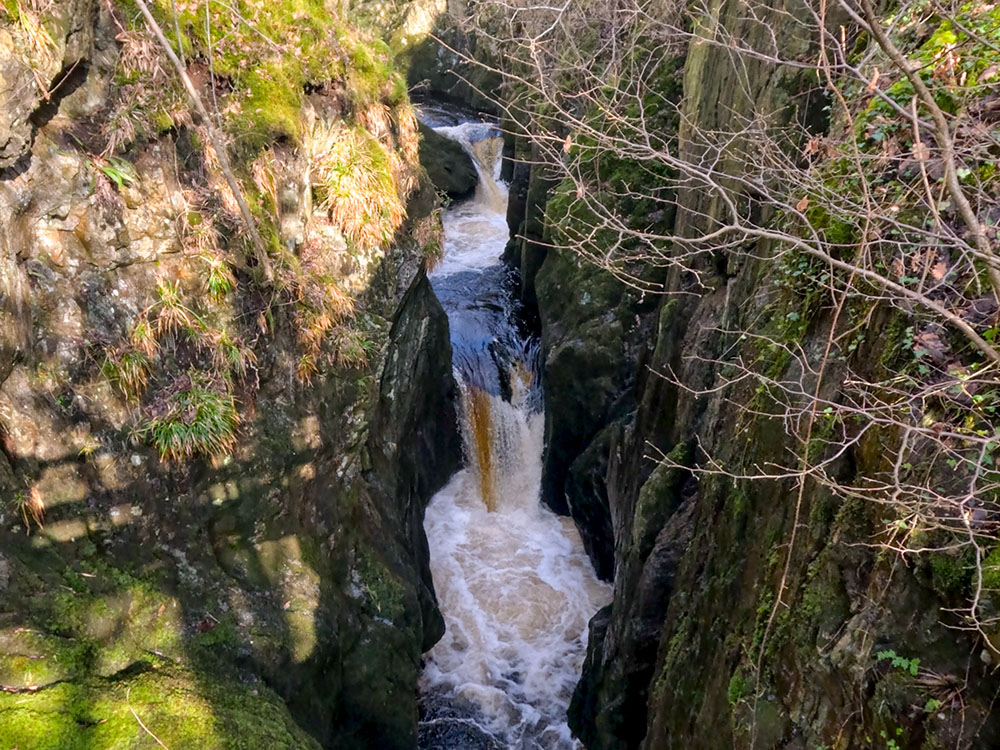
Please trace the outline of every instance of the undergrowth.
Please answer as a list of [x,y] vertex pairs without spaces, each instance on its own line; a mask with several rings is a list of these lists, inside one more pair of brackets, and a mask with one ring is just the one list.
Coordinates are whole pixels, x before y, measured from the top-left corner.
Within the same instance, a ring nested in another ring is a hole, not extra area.
[[183,260],[158,278],[155,294],[116,343],[103,345],[98,358],[105,376],[138,413],[132,436],[153,445],[164,460],[219,457],[235,449],[242,411],[256,393],[258,353],[279,330],[292,329],[299,380],[308,381],[334,368],[366,368],[375,349],[372,333],[359,323],[355,301],[405,221],[407,201],[419,181],[417,120],[388,46],[372,34],[346,24],[336,8],[318,0],[236,0],[232,3],[157,0],[149,5],[222,134],[245,201],[264,240],[275,274],[265,283],[253,265],[240,261],[243,238],[236,197],[223,179],[205,124],[192,118],[187,95],[132,0],[116,0],[112,6],[119,50],[108,111],[102,114],[103,153],[92,157],[96,185],[110,195],[143,187],[132,163],[148,141],[171,139],[193,151],[183,192],[186,204],[177,221]]

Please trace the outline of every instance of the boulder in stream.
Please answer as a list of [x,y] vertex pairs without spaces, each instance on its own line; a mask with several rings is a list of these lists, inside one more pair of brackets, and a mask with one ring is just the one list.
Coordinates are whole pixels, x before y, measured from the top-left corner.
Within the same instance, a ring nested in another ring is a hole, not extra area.
[[435,188],[454,199],[468,197],[474,190],[478,181],[478,176],[472,160],[460,144],[436,132],[431,128],[420,122],[419,131],[421,135],[420,162],[428,174]]

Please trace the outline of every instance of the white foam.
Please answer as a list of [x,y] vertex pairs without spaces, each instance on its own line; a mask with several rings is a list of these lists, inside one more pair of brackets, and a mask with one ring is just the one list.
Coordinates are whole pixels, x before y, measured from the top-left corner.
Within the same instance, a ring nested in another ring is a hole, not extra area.
[[497,264],[504,250],[509,234],[506,216],[508,188],[499,178],[502,158],[502,139],[496,135],[494,127],[483,123],[466,122],[459,125],[436,127],[436,132],[461,144],[473,160],[479,179],[474,198],[453,205],[443,215],[444,241],[443,259],[435,267],[431,275],[444,276],[463,271],[478,270]]
[[446,634],[430,653],[422,680],[423,690],[446,689],[453,696],[479,706],[486,730],[506,737],[511,747],[518,747],[529,738],[547,748],[579,748],[566,725],[566,711],[585,656],[588,619],[610,599],[610,588],[597,579],[572,521],[559,517],[539,503],[543,415],[529,414],[495,396],[491,398],[492,423],[507,434],[497,449],[496,513],[488,513],[480,491],[480,481],[473,468],[462,469],[431,501],[425,519],[435,586],[446,625]]
[[[544,425],[536,374],[527,351],[513,353],[509,382],[511,402],[479,391],[477,409],[487,408],[489,418],[477,420],[489,447],[487,483],[496,502],[496,512],[487,512],[472,419],[462,419],[467,465],[430,502],[425,518],[434,583],[447,631],[429,654],[421,680],[422,691],[477,706],[479,716],[468,720],[505,739],[510,748],[579,749],[566,723],[566,712],[585,657],[588,620],[611,599],[610,587],[597,579],[572,520],[557,516],[540,504],[541,465]],[[509,237],[506,219],[507,187],[499,180],[501,141],[490,124],[468,122],[435,130],[461,143],[473,158],[480,177],[475,198],[452,206],[444,213],[444,256],[431,275],[444,277],[457,272],[482,270],[496,265]],[[464,405],[473,396],[457,372]],[[485,350],[475,355],[484,357],[479,366],[496,367]]]

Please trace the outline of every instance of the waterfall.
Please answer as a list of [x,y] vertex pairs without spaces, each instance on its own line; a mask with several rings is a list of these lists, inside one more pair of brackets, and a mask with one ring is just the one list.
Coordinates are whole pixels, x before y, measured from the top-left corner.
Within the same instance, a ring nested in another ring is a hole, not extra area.
[[495,126],[473,121],[451,126],[442,126],[435,128],[437,132],[461,144],[472,159],[479,178],[473,202],[482,209],[503,215],[506,211],[507,193],[505,186],[499,181],[502,147],[502,136]]
[[498,178],[501,139],[494,125],[470,121],[431,125],[463,145],[475,162],[481,180],[473,199],[450,207],[444,214],[445,254],[431,275],[432,284],[450,319],[455,377],[459,385],[465,466],[431,501],[424,517],[435,586],[447,633],[428,654],[422,678],[421,749],[462,750],[469,748],[526,748],[569,750],[581,747],[570,735],[565,714],[585,655],[588,619],[611,598],[609,587],[596,578],[573,523],[552,513],[540,503],[541,465],[544,425],[538,341],[522,330],[508,269],[497,263],[508,237],[505,215],[507,191]]

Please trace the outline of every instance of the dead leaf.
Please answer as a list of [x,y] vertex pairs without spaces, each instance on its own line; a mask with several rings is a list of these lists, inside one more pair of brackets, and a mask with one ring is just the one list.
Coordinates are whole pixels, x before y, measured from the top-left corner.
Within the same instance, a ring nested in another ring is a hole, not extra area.
[[878,68],[876,68],[870,81],[867,87],[867,91],[870,93],[875,91],[880,77],[880,72]]
[[947,344],[941,338],[938,334],[930,331],[924,331],[915,336],[914,349],[915,352],[922,352],[924,356],[928,356],[935,362],[939,364],[947,362],[949,358],[950,350]]
[[795,206],[796,211],[801,212],[805,211],[809,204],[809,196],[804,196]]
[[938,281],[942,280],[947,273],[947,264],[943,261],[939,261],[933,265],[931,269],[931,274],[934,279]]

